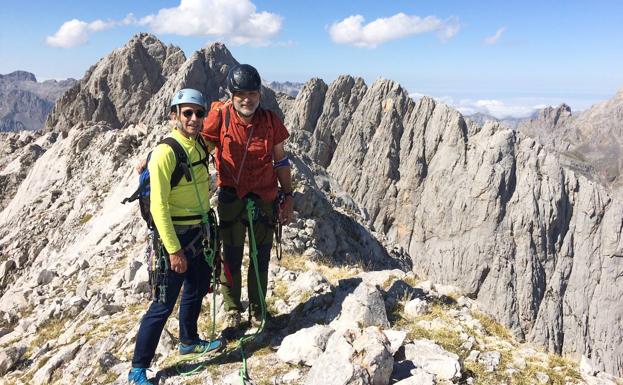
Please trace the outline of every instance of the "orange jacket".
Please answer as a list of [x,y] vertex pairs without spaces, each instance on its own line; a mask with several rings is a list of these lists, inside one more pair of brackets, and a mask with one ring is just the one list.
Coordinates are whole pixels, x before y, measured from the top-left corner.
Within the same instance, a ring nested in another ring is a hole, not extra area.
[[[276,198],[278,185],[277,175],[273,167],[273,147],[288,138],[289,134],[279,117],[272,111],[258,108],[250,124],[244,123],[237,115],[231,103],[214,102],[204,122],[202,134],[205,139],[216,144],[215,158],[218,175],[218,187],[235,187],[239,199],[250,193],[256,193],[263,201],[271,201]],[[229,109],[229,127],[226,127],[226,117]]]

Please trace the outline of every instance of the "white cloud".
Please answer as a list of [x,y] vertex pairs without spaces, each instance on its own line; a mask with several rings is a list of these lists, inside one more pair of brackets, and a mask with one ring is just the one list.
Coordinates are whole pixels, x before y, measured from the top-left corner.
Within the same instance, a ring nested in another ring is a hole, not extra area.
[[487,45],[492,45],[497,44],[502,35],[506,30],[506,27],[500,27],[493,36],[486,37],[483,42]]
[[276,36],[281,29],[282,17],[276,14],[265,12],[257,12],[254,4],[248,0],[240,0],[233,2],[229,0],[181,0],[180,5],[173,8],[166,8],[159,10],[157,14],[144,17],[140,19],[139,24],[149,26],[155,33],[167,33],[185,36],[217,36],[236,44],[264,45],[269,43],[272,38]]
[[89,23],[75,19],[65,22],[55,34],[46,38],[46,43],[51,46],[65,48],[70,48],[87,43],[91,34],[117,26],[138,25],[150,27],[155,33],[165,33],[184,36],[212,36],[235,44],[266,45],[280,32],[282,24],[282,17],[273,13],[256,11],[256,7],[250,0],[238,0],[234,2],[227,0],[181,0],[177,7],[160,9],[156,14],[148,15],[138,19],[131,13],[121,20],[115,21],[107,21],[97,20]]
[[128,25],[137,24],[138,22],[134,16],[134,14],[133,13],[129,13],[126,17],[119,22],[120,25]]
[[[540,97],[513,98],[504,101],[496,99],[462,99],[458,100],[451,96],[445,95],[443,96],[432,96],[436,101],[441,102],[453,107],[466,116],[477,113],[481,113],[493,116],[499,119],[509,118],[524,118],[529,116],[538,109],[543,108],[548,105],[555,105],[559,104],[558,99],[552,99],[552,101],[544,104]],[[419,92],[414,92],[409,95],[416,100],[427,94]]]
[[442,42],[446,42],[457,34],[460,28],[460,24],[458,18],[454,17],[450,17],[443,23],[443,27],[437,30],[437,36]]
[[539,107],[531,104],[517,103],[506,103],[506,102],[494,99],[482,99],[474,101],[469,99],[465,100],[461,100],[455,107],[463,114],[468,115],[478,112],[494,116],[499,119],[511,117],[516,118],[522,118],[530,115]]
[[[574,97],[567,94],[555,95],[541,95],[537,94],[527,95],[507,95],[503,97],[499,97],[495,96],[486,98],[479,98],[479,96],[488,92],[486,91],[471,89],[467,92],[464,90],[453,89],[442,91],[438,94],[428,91],[416,90],[409,95],[416,101],[425,95],[431,97],[437,101],[448,105],[459,111],[464,115],[470,115],[476,113],[482,113],[493,116],[499,119],[512,118],[524,118],[529,117],[538,110],[551,106],[558,106],[563,103],[571,106],[572,110],[576,112],[586,109],[595,103],[594,98],[588,98],[582,95]],[[602,98],[607,99],[605,94]]]
[[364,25],[365,20],[363,16],[357,15],[350,16],[339,22],[333,23],[329,28],[329,33],[333,41],[337,43],[353,45],[359,47],[368,47],[373,48],[388,41],[394,40],[417,34],[432,32],[436,32],[441,41],[445,41],[456,35],[460,27],[458,19],[453,17],[443,21],[433,16],[428,16],[424,18],[414,15],[410,16],[403,13],[399,13],[388,18],[380,18]]
[[65,22],[54,35],[46,37],[46,42],[49,46],[64,48],[69,48],[81,45],[87,42],[91,33],[109,29],[118,23],[111,21],[107,21],[97,20],[89,23],[76,19],[72,19],[72,20]]

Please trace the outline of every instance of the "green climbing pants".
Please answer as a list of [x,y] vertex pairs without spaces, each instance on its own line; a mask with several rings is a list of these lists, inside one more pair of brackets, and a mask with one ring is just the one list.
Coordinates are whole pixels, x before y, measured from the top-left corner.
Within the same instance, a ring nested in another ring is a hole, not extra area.
[[[267,287],[269,262],[274,233],[273,224],[275,220],[272,201],[263,201],[253,194],[242,199],[238,198],[234,189],[225,187],[219,190],[217,210],[219,217],[220,231],[223,247],[223,259],[230,273],[233,283],[229,284],[223,271],[221,275],[221,293],[223,297],[225,311],[236,310],[242,313],[241,296],[241,270],[245,239],[248,229],[248,215],[246,207],[246,199],[254,199],[256,209],[254,214],[253,227],[257,249],[257,255],[260,284],[265,298]],[[250,312],[255,315],[259,315],[261,311],[258,284],[254,266],[250,260],[247,275],[247,287],[250,305]],[[251,245],[249,240],[249,250]]]

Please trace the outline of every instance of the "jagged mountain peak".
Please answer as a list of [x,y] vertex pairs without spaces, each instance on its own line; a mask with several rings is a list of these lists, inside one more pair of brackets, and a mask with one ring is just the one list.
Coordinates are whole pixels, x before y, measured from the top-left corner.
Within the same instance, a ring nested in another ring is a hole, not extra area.
[[572,113],[570,107],[565,104],[540,110],[529,120],[525,121],[518,125],[518,130],[537,139],[551,149],[560,153],[565,164],[590,179],[603,185],[616,195],[620,195],[623,182],[620,177],[623,171],[623,144],[620,139],[623,132],[623,92],[618,93],[608,100],[595,104],[589,108],[578,113]]
[[131,37],[126,44],[121,47],[114,50],[113,52],[123,52],[129,48],[140,47],[148,48],[152,47],[161,48],[167,47],[164,43],[154,35],[149,33],[143,32],[139,32]]
[[66,130],[81,122],[104,122],[114,128],[120,128],[139,121],[149,100],[162,86],[170,75],[177,71],[185,59],[183,51],[178,47],[166,46],[152,34],[140,33],[135,35],[122,47],[114,50],[89,69],[79,83],[67,92],[56,104],[46,123],[47,129]]
[[23,81],[37,82],[37,80],[34,74],[26,71],[17,70],[5,75],[0,75],[0,80]]
[[556,107],[549,106],[535,112],[534,117],[530,120],[534,121],[535,120],[542,126],[548,127],[552,130],[572,116],[571,107],[564,103]]
[[352,90],[363,90],[367,91],[368,87],[363,78],[359,77],[355,77],[351,75],[339,75],[329,86],[327,92],[328,94],[337,96],[339,97],[350,96]]
[[205,52],[207,57],[211,57],[219,61],[232,61],[233,57],[230,51],[223,42],[215,42],[200,50]]
[[384,78],[385,77],[379,77],[374,81],[370,87],[371,90],[377,89],[383,89],[387,91],[400,92],[406,92],[401,85],[397,82],[393,80]]
[[149,45],[154,44],[163,45],[165,44],[161,41],[154,35],[150,33],[144,32],[139,32],[132,36],[126,45],[126,46],[139,43],[141,44],[145,44]]
[[289,115],[285,122],[286,126],[298,130],[312,131],[318,119],[321,115],[326,93],[328,88],[327,84],[322,79],[316,78],[312,78],[304,84],[297,96],[291,108],[298,113]]

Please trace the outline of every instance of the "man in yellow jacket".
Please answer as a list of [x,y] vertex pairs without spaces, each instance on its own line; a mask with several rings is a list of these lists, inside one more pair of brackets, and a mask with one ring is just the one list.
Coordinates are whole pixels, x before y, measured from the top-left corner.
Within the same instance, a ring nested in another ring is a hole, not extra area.
[[[164,253],[168,258],[168,270],[166,274],[166,292],[163,301],[154,301],[142,319],[137,336],[131,371],[128,378],[130,384],[141,385],[152,385],[146,376],[146,370],[150,365],[166,322],[173,310],[180,291],[183,287],[179,310],[180,354],[208,352],[223,347],[220,340],[206,341],[199,338],[197,324],[203,298],[208,293],[212,269],[205,257],[202,243],[206,236],[205,225],[209,203],[209,175],[206,149],[198,137],[206,112],[206,102],[201,92],[193,89],[182,89],[174,95],[171,103],[170,124],[172,130],[170,136],[181,146],[187,158],[187,163],[181,164],[172,145],[167,145],[167,138],[153,150],[148,165],[151,189],[150,198],[150,211]],[[177,183],[172,182],[173,175],[181,166],[185,166],[184,174]]]

